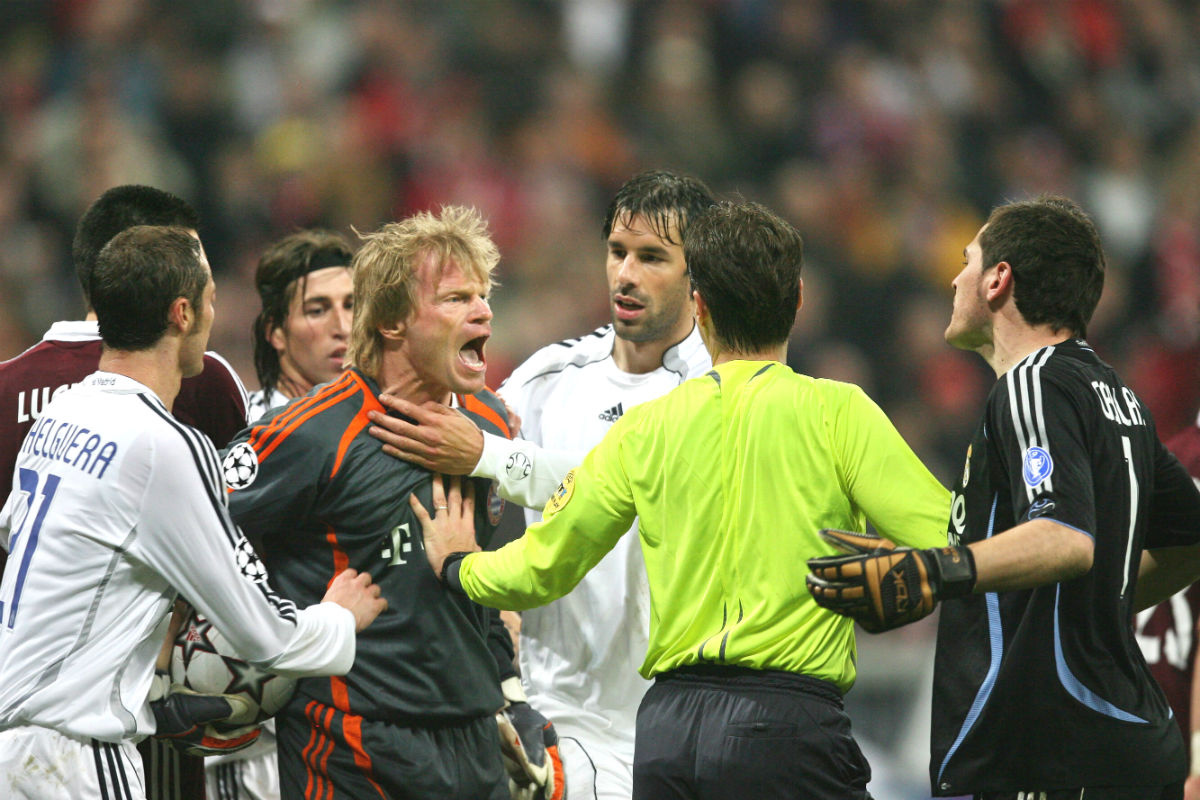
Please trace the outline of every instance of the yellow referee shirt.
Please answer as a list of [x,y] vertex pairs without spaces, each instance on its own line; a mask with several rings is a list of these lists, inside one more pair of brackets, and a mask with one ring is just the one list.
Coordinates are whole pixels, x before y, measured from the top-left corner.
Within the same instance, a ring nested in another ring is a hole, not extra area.
[[806,377],[774,361],[731,361],[667,394],[628,411],[562,484],[545,508],[545,519],[499,551],[471,554],[464,559],[458,576],[467,595],[485,605],[513,609],[536,607],[564,595],[603,557],[637,517],[652,601],[648,651],[640,672],[645,678],[689,664],[722,664],[802,673],[849,689],[856,675],[852,620],[818,607],[805,588],[806,559],[833,552],[816,534],[821,527],[863,531],[867,518],[884,537],[919,548],[945,545],[950,496],[913,453],[876,404],[854,385]]

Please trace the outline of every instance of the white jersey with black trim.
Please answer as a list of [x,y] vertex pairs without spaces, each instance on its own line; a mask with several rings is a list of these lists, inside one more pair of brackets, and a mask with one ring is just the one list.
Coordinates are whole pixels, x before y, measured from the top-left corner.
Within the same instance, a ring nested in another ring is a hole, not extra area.
[[0,514],[0,540],[10,552],[0,589],[0,730],[29,724],[102,741],[136,740],[155,731],[147,697],[173,599],[181,593],[219,628],[246,660],[288,676],[346,673],[354,662],[354,616],[336,604],[324,603],[300,611],[271,591],[259,559],[229,516],[219,460],[207,436],[177,421],[150,388],[126,376],[98,371],[48,404],[22,444],[14,472],[14,487]]
[[[523,612],[519,655],[523,678],[532,704],[553,721],[560,735],[580,738],[585,742],[598,736],[631,758],[637,708],[649,684],[636,672],[645,656],[649,629],[649,590],[635,526],[571,593],[545,607]],[[522,460],[515,471],[509,461],[495,478],[510,484],[529,482],[519,474],[535,475],[545,461],[559,464],[548,489],[531,504],[541,509],[560,479],[595,446],[622,415],[632,407],[664,395],[689,378],[701,376],[711,368],[711,360],[696,329],[664,353],[662,366],[647,374],[622,372],[613,359],[614,331],[606,325],[587,335],[543,347],[515,370],[498,392],[521,418]],[[540,510],[526,510],[528,525],[542,518]]]
[[270,390],[262,389],[248,394],[247,415],[250,423],[254,423],[266,414],[270,409],[286,405],[291,399],[281,393],[273,386]]

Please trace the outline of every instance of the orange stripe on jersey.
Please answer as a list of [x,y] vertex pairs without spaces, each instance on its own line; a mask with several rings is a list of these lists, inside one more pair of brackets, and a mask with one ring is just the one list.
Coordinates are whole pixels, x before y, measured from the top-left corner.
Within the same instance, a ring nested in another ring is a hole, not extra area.
[[498,427],[503,433],[506,438],[511,438],[511,434],[506,420],[501,418],[499,414],[486,404],[473,395],[459,395],[460,402],[465,409],[483,417]]
[[348,695],[348,688],[344,678],[337,676],[330,676],[330,686],[333,705],[342,712],[349,713],[350,709]]
[[328,760],[333,751],[335,744],[334,738],[328,735],[331,729],[335,709],[331,707],[326,709],[322,723],[322,730],[327,742],[327,746],[322,748],[323,752],[317,767],[322,778],[328,785],[328,796],[329,800],[333,800],[334,791],[332,782],[328,778]]
[[305,766],[307,778],[304,794],[305,800],[318,800],[325,794],[324,777],[314,772],[315,761],[313,754],[319,743],[323,746],[325,739],[324,733],[319,728],[316,716],[320,706],[316,701],[311,701],[305,705],[305,716],[309,722],[311,732],[309,742],[302,751],[302,760]]
[[349,564],[348,556],[344,549],[340,546],[336,532],[332,526],[327,525],[325,538],[331,549],[333,564],[333,574],[327,582],[327,591],[334,578],[343,571],[348,568]]
[[345,373],[311,398],[301,400],[272,419],[267,425],[255,426],[248,440],[251,445],[256,447],[260,439],[270,436],[273,432],[287,425],[290,420],[295,418],[308,404],[333,392],[340,391],[346,381],[346,376],[350,373]]
[[381,798],[387,800],[387,796],[380,786],[372,777],[372,760],[365,750],[363,743],[361,730],[362,718],[356,715],[347,714],[343,717],[342,726],[344,739],[352,751],[355,764],[361,769],[366,779],[375,789]]
[[364,396],[364,403],[340,439],[330,477],[331,479],[337,474],[345,454],[350,444],[354,439],[370,422],[368,412],[374,410],[386,414],[386,409],[381,405],[376,397],[369,391],[369,386],[362,385]]
[[258,428],[253,431],[249,440],[258,455],[260,462],[266,458],[273,450],[307,419],[359,390],[359,384],[353,380],[353,373],[345,373],[341,377],[314,395],[296,403],[270,422],[267,426]]

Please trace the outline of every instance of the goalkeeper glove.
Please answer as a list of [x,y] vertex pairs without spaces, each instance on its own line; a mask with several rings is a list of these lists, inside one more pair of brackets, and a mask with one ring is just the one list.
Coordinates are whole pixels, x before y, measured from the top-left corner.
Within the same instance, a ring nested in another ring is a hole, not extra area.
[[967,546],[951,546],[921,550],[897,546],[887,539],[866,534],[827,529],[820,532],[821,537],[849,555],[813,558],[806,561],[811,571],[806,579],[807,587],[819,605],[852,618],[870,633],[878,633],[910,623],[929,615],[941,600],[970,594],[977,580],[973,554]]
[[564,771],[558,747],[558,736],[551,722],[529,705],[518,677],[514,676],[503,681],[501,686],[507,705],[496,715],[500,738],[502,759],[509,776],[509,789],[513,800],[566,800],[567,794]]
[[253,722],[257,711],[247,700],[237,695],[197,693],[179,684],[172,684],[166,674],[155,675],[149,699],[156,724],[156,736],[184,754],[202,757],[236,752],[252,745],[259,737],[262,729]]

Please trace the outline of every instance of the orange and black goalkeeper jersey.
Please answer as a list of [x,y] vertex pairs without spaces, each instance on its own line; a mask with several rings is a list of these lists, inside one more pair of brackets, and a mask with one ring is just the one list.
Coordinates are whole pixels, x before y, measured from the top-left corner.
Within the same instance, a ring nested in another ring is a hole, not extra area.
[[[303,607],[320,601],[334,575],[348,567],[371,574],[388,602],[388,609],[359,635],[354,667],[346,677],[302,679],[293,704],[312,699],[367,718],[396,720],[410,725],[449,722],[491,714],[504,704],[497,683],[513,671],[511,641],[493,612],[445,590],[431,570],[423,552],[421,528],[408,503],[412,492],[431,509],[431,472],[384,454],[379,441],[367,434],[369,410],[386,411],[378,401],[378,385],[354,369],[277,410],[234,438],[223,459],[232,515],[266,562],[275,590]],[[459,408],[486,431],[508,436],[503,405],[493,394],[458,397]],[[489,481],[476,479],[477,537],[485,547],[500,517]]]

